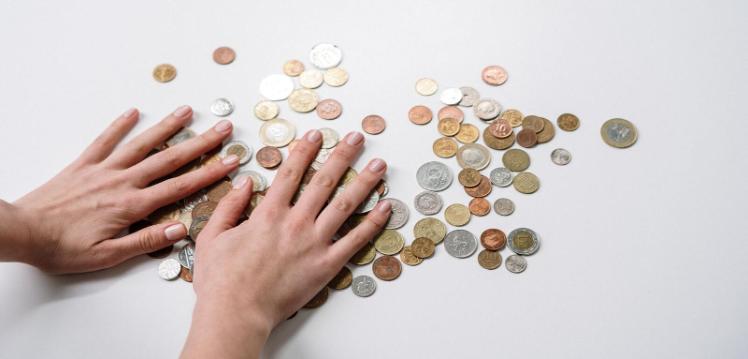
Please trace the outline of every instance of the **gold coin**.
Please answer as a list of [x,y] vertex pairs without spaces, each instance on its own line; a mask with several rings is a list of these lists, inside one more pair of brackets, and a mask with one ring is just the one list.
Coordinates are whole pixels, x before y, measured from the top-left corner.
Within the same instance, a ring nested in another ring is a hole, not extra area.
[[517,191],[522,193],[529,194],[536,192],[539,188],[540,185],[538,177],[530,172],[521,172],[516,175],[513,180],[513,185]]
[[467,206],[460,204],[456,203],[447,207],[444,214],[446,221],[450,224],[454,226],[462,226],[468,223],[471,215],[469,210]]
[[530,163],[530,158],[528,154],[523,150],[519,149],[510,149],[503,154],[502,159],[504,166],[508,169],[513,172],[520,172],[525,170],[529,167]]
[[330,288],[338,290],[342,290],[347,288],[351,285],[352,281],[352,273],[350,269],[345,266],[344,265],[336,275],[327,285]]
[[486,269],[492,270],[497,268],[501,265],[502,261],[502,257],[498,251],[492,251],[484,249],[479,253],[478,257],[478,261],[480,266]]
[[557,124],[559,128],[567,132],[574,131],[579,127],[580,123],[579,119],[576,115],[569,113],[562,113],[557,119]]
[[150,222],[154,224],[160,224],[173,221],[179,219],[181,212],[181,207],[175,203],[164,206],[158,209],[152,213],[147,217]]
[[419,258],[424,259],[431,257],[434,253],[435,249],[435,245],[433,241],[428,238],[424,237],[419,237],[412,242],[410,247],[413,255]]
[[344,85],[349,79],[349,74],[343,69],[338,67],[334,67],[325,71],[323,76],[324,82],[330,86],[337,87]]
[[458,150],[458,144],[453,138],[449,137],[443,137],[436,140],[432,145],[432,149],[435,155],[442,158],[449,158],[455,156]]
[[400,253],[400,260],[404,263],[408,265],[413,266],[420,264],[423,260],[423,259],[416,257],[413,253],[410,246],[404,246],[403,250]]
[[533,115],[529,115],[524,117],[522,121],[522,128],[529,128],[533,130],[537,133],[543,130],[545,123],[544,118],[537,116]]
[[435,218],[431,217],[427,217],[418,221],[414,226],[414,237],[418,238],[421,237],[425,237],[430,239],[437,245],[442,242],[446,234],[447,229],[445,224],[439,220]]
[[176,69],[173,65],[167,64],[160,64],[155,67],[152,74],[153,78],[157,81],[163,83],[170,82],[175,78],[177,73]]
[[458,179],[459,183],[465,187],[474,187],[479,185],[481,181],[481,176],[480,172],[472,168],[463,168],[458,175]]
[[508,109],[502,113],[500,117],[501,119],[505,119],[509,121],[510,125],[514,128],[519,127],[522,123],[523,115],[519,110],[513,109]]
[[453,136],[457,134],[460,130],[461,126],[458,120],[453,118],[444,118],[438,121],[438,129],[439,133],[445,136]]
[[296,89],[289,95],[288,99],[288,103],[292,110],[302,113],[306,113],[310,112],[316,108],[319,101],[318,94],[317,96],[316,92],[310,89]]
[[373,245],[368,241],[360,250],[355,253],[349,261],[350,263],[355,264],[360,266],[365,265],[371,263],[374,259],[376,255],[376,251]]
[[497,150],[503,150],[508,148],[512,146],[515,142],[515,134],[513,133],[508,136],[508,137],[501,139],[494,136],[490,133],[489,127],[486,127],[483,132],[483,139],[485,144],[490,148]]
[[458,141],[464,144],[472,143],[476,142],[480,134],[479,129],[475,126],[471,124],[462,124],[458,132],[455,136]]
[[374,240],[374,246],[377,251],[385,255],[394,255],[400,252],[404,246],[404,239],[400,233],[396,230],[384,229]]
[[305,70],[305,66],[301,61],[294,59],[287,61],[283,66],[283,71],[287,76],[294,77],[298,76]]
[[257,103],[254,108],[254,113],[257,118],[261,120],[266,121],[271,120],[277,117],[279,113],[279,109],[278,105],[274,102],[266,100],[264,100]]
[[329,295],[329,291],[327,287],[323,287],[310,301],[306,303],[303,307],[307,309],[312,309],[317,308],[324,304],[326,302]]
[[601,128],[601,135],[605,143],[613,147],[620,148],[626,148],[631,146],[637,141],[638,133],[634,125],[630,121],[619,118],[614,118],[605,122]]
[[553,139],[555,135],[555,129],[553,123],[547,119],[543,118],[544,125],[542,130],[537,133],[537,143],[541,144],[542,143],[546,143]]

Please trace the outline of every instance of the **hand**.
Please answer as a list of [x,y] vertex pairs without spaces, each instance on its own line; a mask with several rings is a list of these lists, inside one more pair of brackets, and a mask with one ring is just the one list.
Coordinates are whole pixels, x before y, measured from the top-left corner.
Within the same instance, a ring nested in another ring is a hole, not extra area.
[[219,145],[231,134],[232,126],[229,121],[222,121],[203,134],[150,156],[148,154],[182,128],[192,115],[191,107],[183,106],[146,131],[119,148],[114,148],[136,124],[140,113],[134,109],[128,110],[113,122],[75,161],[47,183],[15,202],[11,210],[23,226],[23,240],[16,240],[17,248],[13,251],[17,258],[0,258],[23,261],[52,273],[63,273],[91,271],[113,266],[135,256],[165,247],[186,236],[187,230],[181,223],[174,221],[151,226],[120,238],[115,238],[131,224],[145,217],[156,209],[185,197],[225,176],[238,166],[238,158],[234,156],[152,185],[154,181],[167,175]]
[[390,204],[383,200],[366,216],[365,220],[334,243],[333,235],[377,184],[387,169],[383,160],[375,159],[337,196],[325,206],[340,179],[362,149],[364,138],[359,132],[350,133],[339,144],[321,170],[314,175],[295,205],[290,204],[304,173],[314,158],[321,144],[321,132],[313,130],[305,135],[279,170],[265,197],[246,221],[235,227],[250,199],[252,184],[235,178],[234,189],[223,198],[197,239],[193,283],[197,298],[192,327],[183,354],[187,357],[256,357],[273,327],[300,308],[325,286],[357,250],[381,231],[390,214]]

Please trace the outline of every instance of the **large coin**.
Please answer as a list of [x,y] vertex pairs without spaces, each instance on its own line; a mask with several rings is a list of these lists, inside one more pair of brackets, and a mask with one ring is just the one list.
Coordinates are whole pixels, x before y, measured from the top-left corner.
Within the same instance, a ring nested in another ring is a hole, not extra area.
[[330,86],[334,87],[338,87],[344,85],[349,80],[349,76],[348,72],[343,69],[339,67],[335,67],[329,69],[324,72],[323,77],[324,82]]
[[458,173],[458,179],[459,183],[465,187],[474,187],[480,184],[481,178],[481,174],[476,169],[470,168],[465,168]]
[[441,108],[438,112],[437,118],[440,120],[447,118],[451,118],[456,119],[461,124],[464,120],[464,112],[460,108],[456,106],[452,106],[448,105]]
[[489,98],[485,98],[479,100],[473,107],[475,115],[479,118],[483,120],[491,120],[497,117],[501,113],[502,107],[497,101]]
[[389,202],[391,205],[391,213],[388,221],[385,228],[388,229],[397,229],[403,227],[407,222],[409,218],[409,210],[406,204],[401,201],[393,198],[389,198],[384,200]]
[[300,74],[299,78],[299,82],[301,86],[309,89],[313,89],[317,88],[321,86],[324,80],[324,76],[322,72],[318,70],[314,69],[307,69]]
[[413,255],[421,259],[425,259],[430,257],[434,254],[435,250],[435,246],[434,242],[430,239],[425,237],[420,237],[415,239],[412,243],[410,247]]
[[440,99],[444,104],[451,105],[455,105],[459,103],[462,99],[463,95],[459,88],[448,88],[443,90],[441,94]]
[[433,116],[432,111],[427,107],[422,105],[418,105],[411,108],[408,113],[408,117],[411,122],[418,125],[423,125],[428,123],[432,120]]
[[514,203],[510,199],[506,198],[499,198],[494,202],[493,207],[496,213],[502,216],[509,216],[514,212],[515,208]]
[[461,204],[456,203],[451,205],[446,208],[444,213],[446,221],[450,224],[454,226],[463,226],[469,222],[471,215],[469,210],[466,206]]
[[339,117],[342,113],[342,105],[337,101],[333,99],[324,99],[318,103],[316,109],[317,115],[321,118],[325,120],[333,120]]
[[544,125],[542,130],[537,133],[537,143],[541,144],[546,143],[553,139],[555,135],[555,128],[552,122],[547,119],[543,118]]
[[525,270],[527,266],[527,262],[525,258],[521,256],[517,255],[510,255],[506,260],[505,266],[507,270],[513,273],[520,273]]
[[579,119],[576,115],[569,113],[562,113],[557,119],[557,124],[559,128],[565,131],[572,131],[576,130],[579,126],[580,122],[579,123]]
[[328,282],[327,286],[333,289],[340,290],[348,288],[352,282],[352,274],[351,270],[347,267],[343,266],[333,279]]
[[523,115],[519,110],[513,109],[507,109],[501,114],[500,118],[508,120],[510,124],[514,129],[522,124]]
[[281,147],[285,146],[295,138],[296,132],[295,126],[286,120],[279,118],[275,118],[275,119],[264,122],[260,128],[260,140],[266,145],[276,147]]
[[561,166],[566,165],[571,161],[572,157],[569,151],[566,150],[562,148],[557,148],[551,152],[551,158],[553,163]]
[[355,264],[361,266],[371,263],[374,259],[376,255],[376,250],[373,245],[369,242],[368,242],[353,255],[349,261],[350,263]]
[[402,268],[400,261],[395,257],[390,255],[386,255],[376,259],[373,263],[372,268],[374,275],[378,278],[382,280],[389,281],[396,279],[401,274]]
[[492,135],[488,127],[486,127],[483,132],[483,139],[486,145],[490,148],[497,150],[503,150],[508,148],[512,146],[515,142],[515,137],[514,133],[510,134],[507,138],[500,139]]
[[457,142],[453,138],[449,137],[441,137],[434,141],[432,146],[432,150],[437,157],[444,158],[450,158],[454,156],[457,152],[459,148]]
[[532,255],[539,249],[540,243],[536,233],[530,229],[526,228],[517,228],[509,233],[507,244],[512,251],[521,255]]
[[378,115],[373,114],[367,116],[363,118],[362,123],[362,128],[366,133],[374,135],[382,133],[386,129],[386,124],[385,119]]
[[401,262],[408,265],[413,266],[420,264],[420,263],[424,260],[414,255],[410,246],[405,246],[401,252],[400,253],[400,258]]
[[226,144],[222,149],[219,155],[221,158],[225,158],[230,155],[235,155],[239,158],[239,162],[241,165],[245,164],[249,162],[253,153],[253,151],[251,147],[242,141],[235,140]]
[[447,229],[445,224],[439,220],[435,218],[431,217],[427,217],[420,220],[415,224],[413,229],[415,238],[424,237],[431,239],[437,245],[443,241],[446,234]]
[[509,186],[512,182],[512,174],[510,170],[503,167],[499,167],[492,170],[489,175],[492,184],[499,187],[505,187]]
[[181,265],[174,259],[171,258],[163,260],[159,265],[158,268],[158,275],[163,279],[167,280],[171,280],[175,279],[179,276],[181,269]]
[[480,96],[479,92],[475,89],[471,87],[460,87],[461,92],[463,93],[463,97],[459,104],[460,106],[471,107],[479,100]]
[[287,99],[294,89],[294,84],[291,78],[281,74],[272,74],[263,79],[260,84],[259,91],[262,96],[270,100],[277,101]]
[[327,43],[320,43],[313,47],[310,52],[310,62],[315,66],[321,69],[328,69],[337,66],[342,60],[342,51],[335,45]]
[[613,147],[621,148],[625,148],[629,147],[635,143],[638,136],[637,131],[633,124],[625,119],[618,118],[614,118],[605,122],[601,128],[601,135],[605,143]]
[[374,246],[377,251],[385,255],[393,255],[399,253],[402,249],[404,245],[404,239],[400,233],[394,230],[388,229],[384,229],[374,240]]
[[446,165],[440,162],[433,161],[423,164],[417,171],[417,181],[422,188],[433,191],[441,191],[449,187],[452,182],[453,178],[451,171]]
[[502,159],[504,166],[508,169],[513,172],[520,172],[525,170],[529,167],[530,163],[530,158],[528,154],[524,151],[520,149],[510,149],[503,154]]
[[521,172],[516,175],[513,181],[513,185],[516,190],[522,193],[529,194],[536,192],[539,188],[540,184],[539,180],[537,176],[530,172]]
[[416,81],[415,88],[417,93],[424,96],[430,96],[437,92],[438,88],[438,85],[436,81],[430,78],[422,78]]
[[415,196],[414,202],[414,206],[417,211],[424,215],[433,215],[438,213],[441,209],[443,205],[443,202],[440,195],[437,193],[429,191],[424,191]]
[[293,90],[288,98],[288,103],[290,108],[295,111],[301,113],[307,113],[312,111],[317,107],[319,102],[319,98],[315,91],[310,89],[302,88]]
[[477,170],[481,170],[487,167],[490,163],[491,158],[490,153],[486,147],[480,144],[466,144],[458,149],[456,156],[458,164],[463,168],[472,168]]
[[497,268],[501,265],[502,259],[501,254],[497,251],[492,251],[485,249],[479,253],[478,257],[478,261],[480,266],[486,269],[492,270]]
[[157,81],[163,83],[169,82],[173,80],[176,76],[177,72],[176,68],[172,65],[168,64],[160,64],[155,67],[152,74],[153,78]]
[[459,229],[448,233],[444,241],[445,250],[446,250],[448,254],[456,258],[465,258],[471,256],[476,250],[478,245],[475,237],[470,231]]
[[454,136],[458,141],[464,144],[475,143],[479,137],[480,133],[477,127],[471,124],[461,124],[459,132]]
[[326,302],[329,295],[329,290],[327,287],[323,287],[318,293],[303,306],[303,308],[310,309],[318,308]]
[[366,297],[370,296],[375,292],[377,287],[376,282],[372,277],[365,275],[361,275],[353,278],[351,287],[354,294],[360,297]]
[[489,250],[496,251],[502,250],[505,247],[507,240],[505,233],[499,229],[490,228],[485,230],[481,234],[480,239],[482,246]]

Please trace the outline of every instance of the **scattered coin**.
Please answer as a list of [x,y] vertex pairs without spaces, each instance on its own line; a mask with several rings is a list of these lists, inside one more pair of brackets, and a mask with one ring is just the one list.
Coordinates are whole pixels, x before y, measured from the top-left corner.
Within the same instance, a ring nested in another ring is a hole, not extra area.
[[503,67],[496,65],[492,65],[484,68],[481,74],[482,79],[485,83],[490,85],[495,86],[501,85],[507,81],[508,76],[506,71]]
[[381,116],[377,115],[369,115],[364,117],[362,121],[362,128],[366,133],[374,135],[382,133],[386,127],[386,122]]
[[230,155],[236,155],[239,159],[239,164],[243,165],[249,162],[253,153],[252,148],[244,142],[237,140],[235,140],[225,144],[219,156],[222,158],[226,158]]
[[489,175],[491,183],[496,186],[501,187],[505,187],[509,186],[512,182],[512,174],[510,170],[503,167],[499,167],[492,170]]
[[458,150],[458,144],[453,138],[449,137],[441,137],[434,141],[432,148],[435,155],[442,158],[449,158],[454,157]]
[[601,128],[601,135],[605,143],[613,147],[620,148],[625,148],[629,147],[635,143],[638,136],[637,131],[633,124],[625,119],[618,118],[614,118],[605,122]]
[[478,257],[478,261],[480,266],[486,269],[491,270],[498,268],[501,264],[502,260],[501,254],[497,251],[492,251],[485,249],[479,253]]
[[233,183],[244,177],[248,177],[252,180],[253,188],[253,192],[260,192],[264,191],[267,187],[267,179],[259,173],[255,171],[249,170],[245,170],[239,172],[234,175],[232,182]]
[[478,138],[480,133],[477,127],[471,124],[462,124],[459,131],[455,136],[458,141],[464,144],[467,144],[476,142]]
[[579,119],[576,115],[569,113],[562,113],[557,119],[557,124],[559,127],[561,129],[568,132],[574,131],[579,128],[580,123]]
[[453,106],[448,105],[441,108],[438,112],[437,118],[440,120],[447,118],[451,118],[457,120],[461,124],[464,120],[464,113],[459,107]]
[[183,128],[175,134],[164,143],[168,147],[173,147],[180,143],[184,142],[188,140],[197,136],[195,132],[188,128]]
[[527,266],[527,262],[525,258],[521,256],[517,255],[511,255],[507,257],[505,266],[509,272],[516,273],[520,273],[525,270]]
[[[207,215],[202,217],[197,217],[192,219],[188,232],[190,237],[196,240],[201,232],[208,223],[209,218]],[[189,269],[192,269],[190,265]]]
[[371,243],[367,242],[360,250],[355,253],[349,261],[354,264],[361,266],[371,263],[374,259],[376,255],[376,250]]
[[295,77],[300,75],[305,69],[304,65],[300,60],[292,59],[283,64],[283,70],[284,74],[291,77]]
[[459,131],[461,126],[458,120],[453,118],[444,118],[439,120],[437,127],[439,133],[445,136],[452,136],[456,135]]
[[382,280],[389,281],[396,279],[401,274],[402,268],[400,262],[396,257],[387,255],[377,258],[373,263],[373,272],[376,277]]
[[335,67],[329,69],[324,72],[323,77],[324,82],[330,86],[334,87],[338,87],[343,85],[347,83],[349,79],[349,75],[347,71],[339,67]]
[[533,129],[528,127],[529,128],[524,128],[518,132],[517,137],[517,143],[521,146],[526,148],[530,148],[535,146],[538,142],[537,133]]
[[544,125],[542,130],[537,133],[537,143],[541,144],[549,142],[555,135],[555,129],[553,123],[547,119],[543,118]]
[[333,120],[341,116],[342,110],[342,105],[337,101],[333,99],[325,99],[320,101],[316,108],[317,113],[320,118],[327,120]]
[[553,163],[561,166],[566,165],[571,162],[572,156],[571,158],[571,153],[565,149],[561,148],[557,148],[551,152],[551,158]]
[[513,130],[511,125],[508,120],[504,119],[496,119],[489,127],[490,132],[491,130],[491,134],[498,138],[505,138],[512,134]]
[[327,287],[323,287],[318,293],[303,306],[303,308],[310,309],[317,308],[321,306],[326,302],[329,295],[329,290]]
[[254,113],[257,118],[261,120],[265,121],[273,119],[277,117],[279,113],[279,106],[274,102],[266,100],[262,100],[255,105],[254,109]]
[[287,99],[294,89],[294,84],[290,77],[280,74],[272,74],[263,79],[260,84],[259,91],[262,96],[270,100],[276,101]]
[[397,229],[403,227],[407,222],[409,218],[409,210],[406,204],[397,199],[393,198],[385,199],[391,204],[391,213],[387,223],[385,227],[387,229]]
[[419,105],[413,107],[409,110],[408,117],[411,122],[417,125],[423,125],[428,123],[432,120],[433,116],[432,111],[428,107]]
[[319,103],[319,99],[317,93],[313,90],[304,88],[300,88],[292,91],[288,98],[288,103],[290,108],[295,111],[301,113],[306,113],[310,112],[316,108]]
[[506,151],[502,157],[502,161],[505,167],[513,172],[520,172],[526,170],[530,165],[530,158],[528,154],[524,151],[520,149],[511,149]]
[[299,78],[299,82],[301,86],[309,89],[313,89],[317,88],[321,86],[324,80],[324,76],[322,72],[318,70],[314,69],[306,69],[300,74]]
[[328,282],[327,286],[332,289],[338,290],[342,290],[348,288],[352,283],[352,274],[351,270],[347,267],[343,266],[333,279]]
[[376,190],[372,190],[369,195],[353,212],[357,214],[367,213],[373,209],[379,201],[380,197]]
[[181,248],[181,249],[178,253],[177,260],[181,266],[188,269],[192,269],[194,264],[194,252],[195,248],[193,244],[190,243]]
[[404,245],[404,239],[400,233],[394,230],[389,229],[385,229],[376,236],[374,240],[374,246],[377,251],[385,255],[394,255],[400,252]]
[[167,64],[160,64],[155,67],[152,74],[153,78],[157,81],[163,83],[170,82],[175,78],[177,73],[176,69],[173,65]]
[[483,120],[491,120],[497,117],[501,113],[502,107],[496,100],[485,98],[481,99],[473,106],[475,115],[479,118]]
[[518,228],[512,231],[511,231],[508,237],[508,245],[511,250],[517,254],[524,255],[532,255],[539,249],[540,243],[536,233],[530,229],[526,228]]
[[422,188],[432,191],[441,191],[449,187],[453,180],[452,173],[448,166],[440,162],[430,161],[419,167],[416,175],[417,181]]
[[321,148],[325,149],[329,149],[334,147],[338,144],[339,140],[339,135],[334,129],[330,128],[320,128],[319,130],[322,135],[322,143]]
[[338,66],[342,60],[342,51],[335,45],[327,43],[320,43],[313,47],[310,52],[310,62],[315,66],[321,69],[329,69]]
[[494,211],[498,214],[502,216],[509,216],[514,212],[515,208],[514,202],[507,198],[500,198],[495,201],[493,205]]
[[233,112],[234,106],[232,102],[225,98],[217,98],[211,106],[211,112],[215,115],[220,117],[224,117],[229,115]]
[[411,244],[410,248],[414,256],[421,259],[425,259],[430,257],[434,255],[435,249],[435,243],[431,239],[424,237],[419,237],[414,240]]
[[375,292],[377,287],[376,282],[372,277],[365,275],[361,275],[353,278],[351,286],[354,294],[360,297],[366,297],[370,296]]
[[264,122],[260,128],[260,140],[266,145],[276,147],[283,147],[292,141],[295,137],[295,126],[286,120],[280,118],[277,118]]
[[491,181],[486,177],[481,175],[481,180],[478,186],[472,187],[465,187],[464,189],[466,193],[470,196],[474,198],[479,198],[486,197],[492,190]]
[[479,216],[484,216],[490,213],[491,206],[489,202],[484,198],[473,198],[469,203],[468,207],[471,213],[471,214]]
[[443,241],[445,237],[446,233],[446,225],[438,219],[431,217],[427,217],[418,221],[415,225],[413,230],[415,238],[424,237],[431,239],[436,246]]
[[515,142],[515,137],[514,133],[510,134],[511,135],[504,139],[500,139],[492,135],[488,127],[486,127],[483,132],[483,139],[486,145],[490,148],[497,150],[504,150],[512,146]]
[[470,211],[466,206],[461,204],[456,203],[447,207],[444,214],[446,221],[450,224],[454,226],[463,226],[469,222],[471,215]]
[[169,280],[173,280],[178,277],[181,270],[181,266],[177,260],[170,258],[164,260],[159,264],[158,269],[158,274],[162,279]]
[[400,253],[400,258],[401,262],[408,265],[413,266],[420,264],[423,260],[423,259],[416,257],[413,253],[411,249],[411,246],[405,246],[401,252]]
[[470,143],[472,144],[466,144],[458,149],[456,156],[458,164],[463,168],[472,168],[477,170],[481,170],[487,167],[490,163],[491,155],[487,148],[480,144]]
[[236,54],[232,48],[228,47],[220,47],[215,49],[213,53],[213,60],[217,63],[222,65],[226,65],[231,63],[235,60]]
[[461,106],[467,107],[471,107],[479,100],[480,96],[479,92],[475,89],[471,87],[460,87],[463,97],[459,104]]
[[430,96],[437,92],[438,88],[438,84],[435,80],[428,78],[422,78],[417,80],[415,86],[416,92],[421,95],[426,96]]
[[480,240],[483,247],[489,250],[496,251],[502,250],[506,246],[507,238],[504,232],[498,229],[490,228],[485,230],[481,233]]
[[179,275],[179,279],[180,278],[185,281],[191,283],[193,280],[193,276],[192,271],[186,268],[182,267],[181,267]]
[[523,114],[519,111],[515,109],[507,109],[501,114],[500,118],[508,120],[510,124],[513,128],[519,127],[522,124]]
[[481,175],[479,171],[475,169],[471,168],[463,168],[458,175],[458,179],[459,183],[465,187],[473,187],[478,186],[481,180]]
[[516,175],[513,181],[513,185],[517,191],[522,193],[529,194],[536,192],[538,190],[540,185],[538,177],[533,174],[529,172],[521,172]]
[[456,258],[465,258],[470,256],[477,250],[477,241],[474,235],[470,231],[459,229],[450,232],[445,236],[444,243],[445,249],[448,254]]
[[282,159],[282,155],[280,151],[275,147],[270,146],[266,146],[257,151],[256,155],[257,163],[264,168],[269,169],[277,167],[281,163]]
[[524,117],[522,121],[522,125],[523,129],[530,129],[538,133],[544,129],[545,123],[544,118],[537,116],[533,115],[529,115]]
[[463,95],[459,88],[447,88],[442,91],[440,98],[441,102],[448,105],[455,105],[459,103],[462,99]]
[[417,211],[424,215],[433,215],[438,213],[441,209],[443,205],[443,202],[440,195],[437,193],[429,191],[424,191],[415,196],[414,202],[414,206]]

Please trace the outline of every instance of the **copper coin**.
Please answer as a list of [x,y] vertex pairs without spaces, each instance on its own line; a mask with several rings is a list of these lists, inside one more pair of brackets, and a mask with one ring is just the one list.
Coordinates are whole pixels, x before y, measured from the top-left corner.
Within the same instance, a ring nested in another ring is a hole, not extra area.
[[435,243],[431,239],[424,237],[419,237],[414,240],[410,245],[411,251],[413,255],[419,258],[424,259],[431,257],[435,251]]
[[537,133],[543,130],[545,123],[545,119],[539,116],[531,115],[527,115],[529,116],[524,117],[522,121],[522,125],[523,129],[525,128],[529,128],[533,130]]
[[480,238],[481,243],[486,249],[496,251],[501,250],[506,246],[507,238],[504,232],[498,229],[490,228],[482,232]]
[[538,137],[536,132],[531,128],[524,128],[518,132],[517,137],[517,141],[519,145],[526,148],[530,148],[536,145],[538,141]]
[[199,203],[193,207],[191,214],[192,218],[195,218],[205,216],[210,216],[214,212],[217,207],[217,202],[209,201],[205,201]]
[[481,180],[481,176],[480,172],[472,168],[465,168],[460,171],[458,175],[458,179],[459,183],[465,187],[474,187],[479,185]]
[[155,67],[152,74],[153,78],[157,81],[163,83],[169,82],[173,80],[176,76],[177,72],[176,68],[170,64],[160,64]]
[[230,192],[232,188],[231,181],[221,180],[211,185],[207,190],[207,196],[209,200],[214,202],[218,202],[226,195]]
[[402,269],[400,261],[395,257],[386,255],[378,258],[373,262],[373,272],[376,277],[382,280],[389,281],[396,279],[400,274]]
[[365,133],[374,135],[382,133],[385,130],[386,126],[385,120],[379,115],[372,114],[367,116],[363,118],[362,123],[362,127]]
[[264,168],[268,169],[277,167],[282,161],[282,155],[280,151],[275,147],[270,146],[266,146],[257,151],[256,156],[257,162]]
[[333,99],[324,99],[317,104],[316,111],[319,117],[326,120],[332,120],[337,118],[341,115],[342,111],[342,105],[337,101]]
[[498,138],[502,139],[507,137],[514,131],[509,121],[505,119],[498,119],[493,122],[489,127],[491,134]]
[[350,269],[345,266],[344,265],[336,275],[327,285],[330,289],[342,290],[347,288],[351,285],[352,281],[352,273]]
[[479,253],[478,257],[478,261],[480,266],[486,269],[492,270],[497,268],[501,265],[502,261],[501,254],[497,251],[493,251],[484,249]]
[[504,150],[512,146],[515,142],[515,135],[513,131],[507,138],[500,139],[496,137],[491,134],[490,127],[484,127],[483,135],[483,139],[485,144],[490,148],[497,150]]
[[329,295],[329,289],[325,286],[311,299],[302,308],[311,309],[317,308],[321,306],[326,302]]
[[229,47],[220,47],[215,49],[213,53],[213,60],[217,63],[223,65],[230,64],[235,60],[236,54],[234,50]]
[[569,113],[562,113],[557,119],[557,124],[562,130],[567,131],[573,131],[579,128],[580,123],[579,119],[576,115]]
[[490,180],[485,176],[481,175],[480,183],[476,186],[471,188],[469,187],[464,188],[466,193],[470,196],[476,198],[481,198],[486,196],[491,193],[492,187]]
[[445,118],[451,118],[455,119],[459,122],[462,123],[464,119],[464,113],[459,107],[455,106],[443,106],[438,112],[437,119],[441,120]]
[[505,69],[500,66],[496,65],[492,65],[484,68],[481,75],[483,81],[490,85],[496,86],[501,85],[507,81],[508,75]]
[[471,213],[472,214],[478,216],[484,216],[490,213],[491,207],[490,203],[484,198],[473,198],[469,203],[468,207]]
[[418,105],[411,108],[408,113],[408,117],[411,122],[418,125],[424,125],[428,123],[432,120],[433,116],[432,112],[427,106]]
[[181,267],[179,275],[180,278],[185,281],[191,283],[193,280],[193,276],[192,271],[184,267]]
[[305,67],[301,61],[294,59],[287,61],[283,66],[283,71],[287,76],[294,77],[299,76],[303,71],[304,73]]

